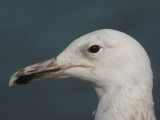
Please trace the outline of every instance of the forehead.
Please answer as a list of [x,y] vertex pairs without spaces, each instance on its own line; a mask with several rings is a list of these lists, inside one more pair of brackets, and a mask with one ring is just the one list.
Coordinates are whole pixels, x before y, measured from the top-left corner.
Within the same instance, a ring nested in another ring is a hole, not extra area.
[[90,46],[94,44],[97,44],[105,47],[106,46],[113,46],[117,44],[119,44],[123,42],[125,42],[126,35],[118,31],[107,29],[103,30],[100,30],[93,32],[87,34],[77,39],[71,43],[69,47],[73,48],[74,47],[76,48],[84,46],[84,47],[86,46]]
[[100,30],[89,33],[77,39],[70,44],[67,48],[68,49],[74,51],[74,50],[77,51],[78,49],[82,49],[86,48],[86,49],[92,45],[96,44],[101,46],[105,48],[109,47],[124,46],[124,45],[133,43],[134,44],[133,40],[129,35],[125,35],[127,34],[114,30],[108,29],[102,29],[104,30]]
[[75,47],[78,48],[76,47],[89,46],[95,44],[106,44],[109,39],[109,36],[103,32],[101,31],[97,31],[90,33],[83,36],[77,39],[71,43],[69,47]]

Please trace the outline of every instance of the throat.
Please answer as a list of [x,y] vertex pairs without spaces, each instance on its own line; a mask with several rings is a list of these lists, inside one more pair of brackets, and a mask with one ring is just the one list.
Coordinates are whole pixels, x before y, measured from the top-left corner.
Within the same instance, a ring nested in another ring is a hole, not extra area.
[[107,91],[103,91],[102,89],[96,88],[96,91],[98,95],[99,99],[99,103],[96,114],[95,119],[96,120],[155,120],[155,117],[153,107],[152,93],[151,91],[147,91],[146,94],[138,92],[139,91],[135,88],[136,89],[128,89],[130,88],[123,89],[119,89]]

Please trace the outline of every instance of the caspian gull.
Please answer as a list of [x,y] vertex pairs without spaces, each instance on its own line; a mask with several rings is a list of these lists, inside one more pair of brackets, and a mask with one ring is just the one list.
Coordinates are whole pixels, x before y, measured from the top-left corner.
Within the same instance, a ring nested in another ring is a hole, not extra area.
[[65,49],[58,57],[36,64],[27,67],[20,70],[13,75],[10,80],[9,84],[10,86],[29,83],[37,80],[49,78],[53,78],[70,77],[79,78],[83,80],[88,81],[92,84],[98,94],[99,102],[97,110],[95,117],[95,120],[155,120],[154,109],[154,104],[152,96],[152,91],[153,81],[152,72],[149,59],[145,51],[141,45],[135,40],[131,37],[121,32],[115,30],[106,29],[102,30],[99,30],[88,34],[81,37],[76,40]]

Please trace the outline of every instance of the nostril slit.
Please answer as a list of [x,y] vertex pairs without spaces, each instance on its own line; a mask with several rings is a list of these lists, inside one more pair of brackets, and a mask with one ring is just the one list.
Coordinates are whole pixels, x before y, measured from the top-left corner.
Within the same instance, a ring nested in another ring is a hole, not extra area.
[[34,70],[27,71],[30,72],[34,72],[38,70],[36,69]]

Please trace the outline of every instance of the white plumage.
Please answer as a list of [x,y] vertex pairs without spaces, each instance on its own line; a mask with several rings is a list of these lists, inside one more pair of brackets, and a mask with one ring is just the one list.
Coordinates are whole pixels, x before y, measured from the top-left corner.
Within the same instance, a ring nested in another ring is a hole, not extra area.
[[13,75],[10,81],[10,85],[22,84],[30,82],[41,79],[53,77],[73,77],[88,81],[92,84],[95,89],[97,93],[99,98],[99,102],[97,110],[95,117],[96,120],[155,120],[154,109],[154,105],[152,95],[152,85],[153,87],[152,78],[152,72],[149,59],[145,51],[141,45],[135,40],[131,37],[121,32],[115,30],[106,29],[100,30],[90,33],[79,38],[72,43],[56,58],[24,68],[17,72]]

